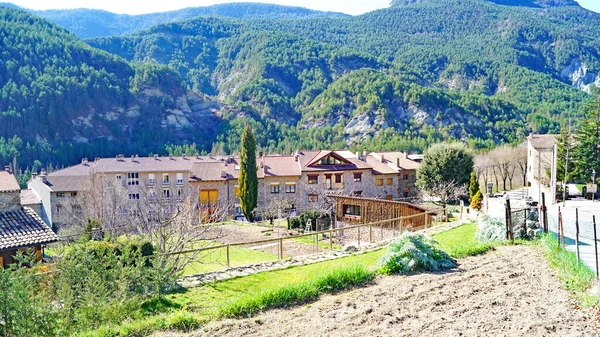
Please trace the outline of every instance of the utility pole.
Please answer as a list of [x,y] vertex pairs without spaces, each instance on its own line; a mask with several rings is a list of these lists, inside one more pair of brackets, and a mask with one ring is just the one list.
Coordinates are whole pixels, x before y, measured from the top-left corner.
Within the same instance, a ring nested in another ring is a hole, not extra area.
[[571,135],[571,120],[569,117],[569,123],[567,133],[567,137],[565,146],[566,148],[566,155],[565,159],[566,161],[565,166],[564,177],[563,182],[564,180],[563,187],[563,208],[565,207],[566,203],[566,197],[567,197],[566,193],[567,189],[566,188],[568,171],[569,157],[569,150],[570,148],[569,139]]

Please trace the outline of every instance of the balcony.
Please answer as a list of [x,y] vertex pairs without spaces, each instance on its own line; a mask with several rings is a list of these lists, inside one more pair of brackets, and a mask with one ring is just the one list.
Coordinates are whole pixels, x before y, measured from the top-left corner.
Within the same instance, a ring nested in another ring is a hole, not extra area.
[[170,185],[170,181],[168,180],[163,180],[162,184],[163,186],[167,186]]
[[147,186],[156,186],[156,180],[154,179],[148,179],[147,182]]
[[184,183],[183,179],[179,179],[176,181],[176,185],[180,186],[184,185]]

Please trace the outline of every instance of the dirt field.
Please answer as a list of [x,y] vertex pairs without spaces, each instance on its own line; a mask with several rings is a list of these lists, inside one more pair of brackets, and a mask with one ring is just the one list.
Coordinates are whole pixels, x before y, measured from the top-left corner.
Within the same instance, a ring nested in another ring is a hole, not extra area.
[[[193,333],[178,336],[415,336],[598,336],[596,313],[574,309],[567,292],[553,275],[541,253],[532,248],[521,246],[502,247],[486,255],[462,259],[458,269],[445,273],[379,277],[373,285],[340,294],[324,296],[317,302],[288,310],[273,310],[249,319],[217,321]],[[178,335],[169,332],[169,337]]]

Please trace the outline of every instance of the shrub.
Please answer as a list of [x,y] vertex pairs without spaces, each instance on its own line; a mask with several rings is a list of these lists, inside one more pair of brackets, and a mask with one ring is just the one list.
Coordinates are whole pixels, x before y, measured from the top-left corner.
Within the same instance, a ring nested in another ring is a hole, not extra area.
[[385,274],[400,273],[406,273],[420,271],[435,271],[452,268],[456,267],[456,261],[451,258],[448,254],[434,246],[436,242],[431,238],[422,234],[407,233],[392,242],[388,245],[386,254],[380,258],[378,265],[381,272]]
[[290,225],[291,229],[298,229],[302,227],[302,223],[300,218],[298,217],[294,217],[296,218],[290,218]]
[[470,204],[472,208],[478,211],[480,211],[482,208],[482,202],[483,198],[481,193],[482,192],[478,190],[475,195],[471,198]]
[[502,241],[506,239],[506,229],[505,224],[502,219],[489,217],[485,216],[487,217],[480,218],[478,222],[478,228],[476,233],[476,237],[478,241],[483,242],[498,241]]
[[326,223],[330,223],[331,219],[329,214],[325,212],[319,211],[308,211],[300,214],[301,227],[300,228],[304,229],[309,219],[311,222],[311,230],[316,230],[317,223],[317,219],[324,219]]

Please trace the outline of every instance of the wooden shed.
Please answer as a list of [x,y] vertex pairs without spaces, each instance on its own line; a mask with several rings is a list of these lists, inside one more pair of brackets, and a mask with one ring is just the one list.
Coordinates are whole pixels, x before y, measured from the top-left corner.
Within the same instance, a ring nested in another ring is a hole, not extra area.
[[336,220],[344,223],[363,224],[422,214],[423,216],[414,217],[407,221],[414,227],[422,227],[431,225],[431,218],[436,214],[423,214],[432,210],[409,203],[393,201],[374,198],[369,198],[348,196],[332,195],[331,197],[336,199]]

